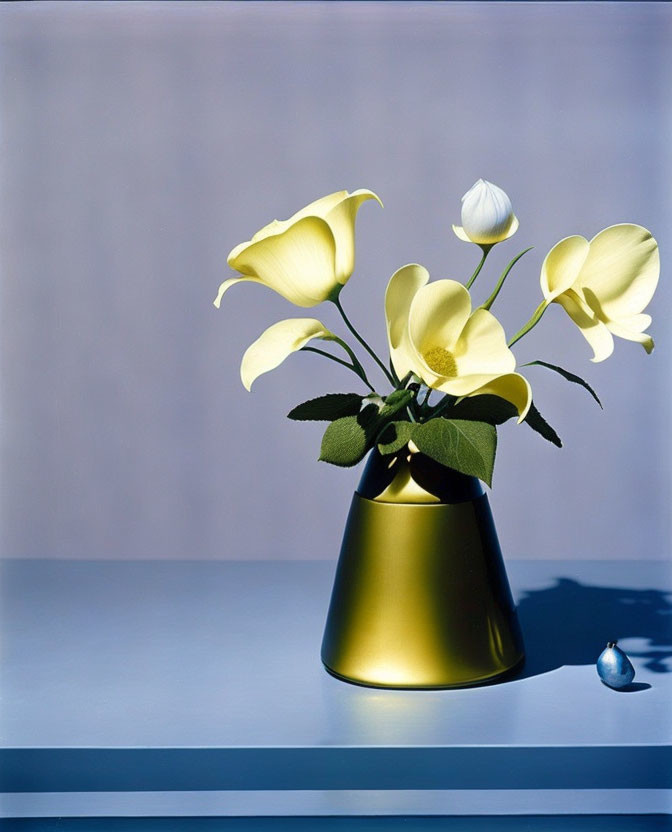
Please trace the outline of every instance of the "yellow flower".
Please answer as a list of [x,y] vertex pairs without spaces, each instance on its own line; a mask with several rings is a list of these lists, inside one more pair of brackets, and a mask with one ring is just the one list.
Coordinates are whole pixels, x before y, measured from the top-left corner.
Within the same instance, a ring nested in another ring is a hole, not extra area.
[[218,309],[224,292],[235,283],[249,281],[266,285],[297,306],[311,307],[336,296],[352,274],[355,261],[354,229],[357,212],[363,202],[370,199],[380,200],[372,191],[361,189],[350,194],[346,191],[340,191],[324,197],[310,204],[285,221],[275,220],[256,233],[250,241],[239,244],[228,255],[228,265],[241,273],[242,277],[226,279],[220,286],[214,304]]
[[519,226],[519,222],[513,212],[511,201],[508,196],[502,189],[483,179],[479,179],[462,198],[462,208],[461,212],[462,226],[453,225],[453,232],[463,241],[490,246],[509,238],[515,233]]
[[429,283],[429,273],[421,265],[411,264],[401,268],[391,278],[386,291],[385,306],[391,358],[397,375],[402,378],[410,371],[420,377],[429,387],[460,398],[485,394],[496,395],[514,404],[519,413],[519,421],[524,420],[532,400],[530,385],[524,377],[515,372],[515,357],[507,346],[505,333],[501,325],[489,311],[480,308],[472,312],[469,292],[462,284],[451,280],[440,280]]
[[547,255],[542,266],[540,283],[546,303],[559,303],[578,327],[594,351],[592,361],[599,362],[610,356],[614,348],[613,335],[641,343],[648,354],[654,349],[653,339],[643,331],[651,324],[651,316],[642,313],[654,294],[659,276],[659,257],[657,243],[648,230],[639,225],[619,224],[604,229],[589,242],[581,236],[572,236],[559,241]]

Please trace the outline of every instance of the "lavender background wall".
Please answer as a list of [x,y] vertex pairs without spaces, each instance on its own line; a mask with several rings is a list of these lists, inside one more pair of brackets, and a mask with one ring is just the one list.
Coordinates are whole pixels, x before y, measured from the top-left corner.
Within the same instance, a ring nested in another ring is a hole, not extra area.
[[[639,346],[619,340],[610,360],[593,366],[587,345],[559,307],[518,348],[519,360],[554,360],[587,377],[603,397],[604,413],[583,392],[538,368],[528,370],[538,405],[566,442],[560,452],[523,426],[502,428],[492,501],[505,554],[523,558],[665,558],[670,545],[670,321],[672,9],[667,3],[519,4],[41,3],[0,6],[1,125],[1,551],[11,557],[122,558],[334,558],[358,472],[317,464],[321,426],[293,424],[283,417],[294,404],[317,393],[354,388],[346,372],[312,355],[298,355],[246,394],[237,376],[243,350],[268,324],[296,313],[285,301],[260,287],[235,287],[218,313],[212,305],[229,249],[274,217],[283,218],[316,197],[341,188],[372,187],[387,206],[365,205],[359,215],[357,271],[341,298],[359,325],[384,350],[383,291],[391,272],[408,261],[422,261],[436,277],[466,278],[479,252],[452,236],[462,194],[481,175],[508,190],[521,223],[517,237],[496,249],[475,293],[483,298],[503,265],[524,246],[536,245],[508,282],[497,308],[508,330],[517,329],[539,302],[539,266],[548,247],[571,232],[591,235],[614,222],[636,221],[650,228],[659,241],[664,269],[652,308],[657,350],[648,358]],[[326,324],[338,325],[330,309],[318,309]]]

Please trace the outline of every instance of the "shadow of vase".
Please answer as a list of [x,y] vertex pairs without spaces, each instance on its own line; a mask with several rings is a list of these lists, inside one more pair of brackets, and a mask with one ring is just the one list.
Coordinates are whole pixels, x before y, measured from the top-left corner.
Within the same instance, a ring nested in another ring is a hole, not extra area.
[[593,665],[609,640],[618,641],[632,659],[637,659],[637,666],[658,673],[672,672],[672,606],[670,594],[659,590],[603,587],[584,584],[572,579],[560,577],[552,587],[525,592],[517,607],[526,647],[526,663],[514,678],[525,678],[548,672],[566,665]]

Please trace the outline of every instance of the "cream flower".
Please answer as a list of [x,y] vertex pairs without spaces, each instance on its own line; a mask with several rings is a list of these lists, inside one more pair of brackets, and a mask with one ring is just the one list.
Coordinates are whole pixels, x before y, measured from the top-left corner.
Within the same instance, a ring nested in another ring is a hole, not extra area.
[[515,405],[519,413],[519,422],[525,418],[532,399],[530,385],[524,377],[515,372],[515,357],[507,346],[504,330],[493,314],[483,309],[472,310],[469,292],[462,284],[451,280],[439,280],[429,284],[429,273],[421,265],[411,264],[401,268],[391,278],[386,291],[385,306],[391,358],[397,375],[402,378],[410,371],[420,377],[429,387],[461,398],[485,394],[500,396]]
[[226,279],[220,286],[214,305],[219,308],[223,294],[235,283],[249,281],[266,285],[297,306],[311,307],[336,296],[353,272],[355,260],[355,248],[354,233],[356,216],[361,203],[370,199],[380,200],[372,191],[361,189],[350,194],[346,191],[340,191],[324,197],[310,204],[285,221],[275,220],[256,233],[250,241],[239,244],[228,255],[228,265],[241,273],[242,277]]
[[245,388],[249,391],[253,382],[261,375],[279,366],[289,355],[305,346],[312,339],[334,340],[335,336],[318,320],[310,318],[285,319],[266,329],[258,339],[246,350],[241,363],[241,379]]
[[560,304],[579,328],[595,353],[591,361],[598,362],[610,356],[614,348],[613,335],[641,343],[648,354],[654,349],[653,339],[643,331],[651,324],[651,316],[642,313],[654,294],[659,276],[659,256],[657,243],[648,230],[639,225],[619,224],[604,229],[589,242],[581,236],[571,236],[560,241],[550,251],[543,262],[540,281],[543,294],[547,304],[553,302]]
[[453,231],[461,240],[482,245],[493,245],[511,237],[519,227],[519,222],[513,212],[511,201],[508,196],[502,189],[480,178],[462,198],[462,208],[461,212],[462,226],[453,225]]

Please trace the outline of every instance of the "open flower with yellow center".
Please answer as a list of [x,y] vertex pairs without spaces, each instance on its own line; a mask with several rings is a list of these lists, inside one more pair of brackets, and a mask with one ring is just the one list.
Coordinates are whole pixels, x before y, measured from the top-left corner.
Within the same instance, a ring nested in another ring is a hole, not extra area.
[[390,279],[386,293],[385,304],[390,352],[395,371],[401,379],[410,371],[420,377],[429,387],[459,398],[487,394],[496,395],[512,403],[519,411],[519,422],[525,418],[532,400],[530,385],[523,376],[515,372],[515,357],[507,345],[505,332],[495,317],[485,309],[472,310],[470,294],[463,285],[453,280],[440,280],[429,283],[429,273],[423,266],[412,264],[401,268]]
[[657,243],[648,230],[636,224],[618,224],[604,229],[589,242],[581,236],[572,236],[559,241],[546,256],[541,271],[541,287],[547,304],[553,302],[560,304],[578,327],[595,352],[592,361],[599,362],[610,356],[614,348],[613,335],[639,342],[649,354],[654,349],[653,339],[643,331],[651,324],[651,317],[643,312],[653,295],[657,285],[660,267]]
[[275,220],[256,233],[251,240],[240,244],[231,251],[227,259],[229,266],[241,273],[241,277],[227,279],[220,286],[214,305],[219,308],[223,294],[234,284],[247,281],[266,285],[297,306],[312,307],[337,296],[353,272],[355,261],[355,222],[358,210],[362,203],[370,199],[381,200],[372,191],[361,189],[350,194],[346,191],[339,191],[313,202],[284,221]]

